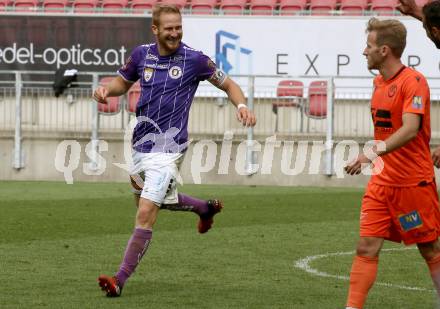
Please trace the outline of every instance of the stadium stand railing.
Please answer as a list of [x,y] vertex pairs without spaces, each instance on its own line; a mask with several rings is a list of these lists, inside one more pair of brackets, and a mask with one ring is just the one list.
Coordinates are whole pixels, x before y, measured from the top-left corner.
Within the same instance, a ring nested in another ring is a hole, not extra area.
[[[369,102],[371,95],[371,78],[308,78],[277,76],[234,76],[244,90],[248,99],[253,101],[258,124],[253,130],[256,135],[266,137],[275,134],[293,136],[291,135],[323,136],[327,133],[329,117],[329,108],[327,103],[328,89],[325,80],[334,81],[334,89],[330,96],[334,127],[334,136],[338,138],[364,138],[373,136]],[[22,130],[65,132],[91,132],[93,125],[93,107],[98,112],[105,113],[106,117],[100,117],[99,130],[105,132],[122,132],[132,118],[135,110],[135,102],[139,95],[139,88],[135,86],[124,96],[117,100],[111,110],[99,109],[92,101],[92,89],[96,87],[100,79],[113,73],[80,73],[79,81],[72,88],[68,88],[62,96],[55,98],[52,88],[54,72],[31,72],[40,76],[39,82],[29,81],[30,72],[15,73],[20,75],[20,82],[17,86],[14,73],[2,71],[0,85],[0,131],[13,131],[16,124],[16,106],[20,106]],[[221,135],[228,130],[240,135],[246,135],[246,130],[235,120],[235,109],[228,103],[225,94],[208,83],[203,81],[198,89],[191,113],[189,125],[190,134],[200,135]],[[430,79],[432,96],[432,115],[433,137],[440,138],[440,79]],[[285,80],[292,81],[293,92],[289,92]],[[17,102],[17,87],[21,89],[21,102]],[[345,86],[343,82],[349,79],[351,86]],[[353,87],[353,79],[358,86]],[[277,108],[275,114],[274,104]]]
[[[236,140],[247,139],[251,146],[254,140],[263,141],[270,136],[276,136],[278,140],[324,140],[326,147],[338,141],[356,141],[361,143],[372,139],[374,135],[369,103],[372,93],[371,78],[358,78],[350,77],[350,86],[344,86],[344,78],[336,78],[302,79],[304,86],[302,94],[298,92],[297,109],[292,106],[278,109],[275,115],[273,107],[274,102],[281,98],[279,90],[281,80],[299,80],[299,77],[274,76],[241,76],[233,76],[245,92],[249,107],[254,110],[259,124],[254,128],[245,128],[236,121],[236,111],[232,104],[228,104],[225,94],[207,82],[203,82],[198,89],[190,114],[188,131],[191,137],[196,140],[201,139],[222,140],[224,132],[231,132]],[[98,103],[92,99],[92,89],[96,88],[101,78],[111,73],[84,72],[79,74],[81,78],[61,96],[55,98],[52,87],[54,72],[18,72],[0,71],[0,136],[14,139],[14,168],[23,168],[23,161],[20,155],[23,139],[35,136],[63,139],[75,137],[89,140],[96,146],[101,136],[121,140],[126,136],[129,125],[134,118],[134,102],[139,94],[139,89],[134,88],[126,95],[118,99],[121,105],[115,110],[105,116],[99,113]],[[431,79],[431,120],[433,143],[437,143],[440,136],[440,79]],[[30,81],[28,75],[39,75],[38,81]],[[353,86],[353,80],[357,81],[359,86]],[[253,154],[250,147],[248,154]]]

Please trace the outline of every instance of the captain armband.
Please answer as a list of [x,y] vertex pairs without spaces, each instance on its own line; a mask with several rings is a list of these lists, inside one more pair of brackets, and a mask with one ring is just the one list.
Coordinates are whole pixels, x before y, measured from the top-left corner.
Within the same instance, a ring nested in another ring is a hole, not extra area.
[[217,86],[221,86],[226,79],[227,79],[227,75],[223,70],[216,68],[214,74],[210,77],[210,81],[215,85]]

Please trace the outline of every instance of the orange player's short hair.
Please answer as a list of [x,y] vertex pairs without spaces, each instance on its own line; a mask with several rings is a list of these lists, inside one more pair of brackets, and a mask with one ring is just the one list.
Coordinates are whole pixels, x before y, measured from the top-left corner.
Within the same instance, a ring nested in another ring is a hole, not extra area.
[[394,55],[399,58],[401,57],[406,46],[406,39],[407,31],[404,25],[400,21],[392,19],[384,20],[380,20],[376,18],[372,18],[368,21],[366,32],[371,32],[375,31],[377,35],[376,38],[376,42],[378,46],[385,45],[389,47]]
[[180,9],[175,5],[171,4],[158,4],[153,7],[152,14],[152,21],[155,26],[159,27],[161,14],[166,13],[177,14],[181,15]]

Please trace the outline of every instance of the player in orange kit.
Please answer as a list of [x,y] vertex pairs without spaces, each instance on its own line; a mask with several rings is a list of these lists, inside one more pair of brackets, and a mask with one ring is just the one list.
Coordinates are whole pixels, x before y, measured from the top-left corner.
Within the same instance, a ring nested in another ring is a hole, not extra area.
[[[429,146],[431,130],[430,125],[430,91],[425,77],[418,72],[403,65],[400,59],[406,44],[406,30],[403,24],[396,20],[379,20],[373,17],[367,24],[367,46],[364,51],[368,64],[368,70],[377,69],[380,73],[374,80],[374,90],[371,102],[371,111],[374,124],[375,140],[383,141],[380,148],[378,143],[372,150],[378,156],[373,162],[375,168],[382,166],[382,171],[372,176],[363,198],[360,219],[360,236],[350,275],[350,284],[346,308],[354,309],[363,309],[369,290],[375,282],[378,266],[378,259],[384,240],[403,242],[407,245],[416,244],[421,254],[427,263],[436,289],[440,292],[440,244],[438,240],[440,233],[440,215],[438,197],[434,176],[434,169]],[[363,168],[371,164],[370,160],[364,153],[345,167],[347,173],[351,175],[359,174]]]

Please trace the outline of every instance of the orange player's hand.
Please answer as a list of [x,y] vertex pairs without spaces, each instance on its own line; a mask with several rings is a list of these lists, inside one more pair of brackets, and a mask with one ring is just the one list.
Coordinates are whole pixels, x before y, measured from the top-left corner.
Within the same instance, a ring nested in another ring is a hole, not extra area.
[[370,162],[372,161],[363,154],[360,154],[355,160],[351,162],[344,168],[348,175],[357,175],[361,173],[362,169],[362,168],[366,167],[362,164],[372,163]]
[[238,121],[242,123],[244,127],[245,126],[247,127],[251,127],[255,126],[256,122],[256,118],[253,112],[246,107],[243,106],[237,110],[237,117]]
[[435,167],[440,168],[440,146],[438,147],[433,151],[432,156],[433,162]]
[[107,88],[103,87],[104,86],[100,86],[94,91],[93,96],[94,100],[95,100],[100,103],[107,103],[106,100],[108,96],[108,92]]

